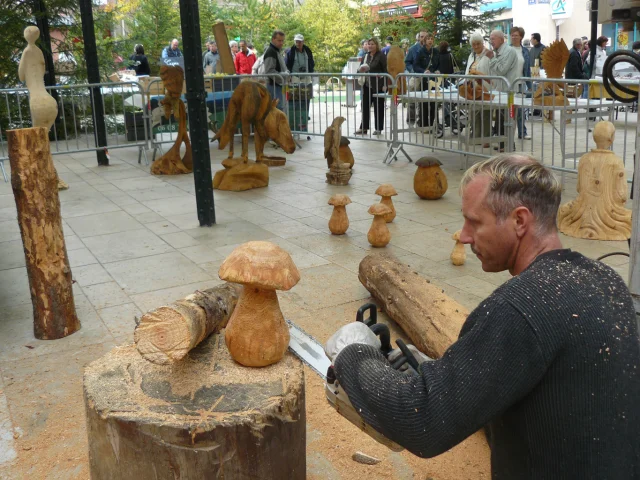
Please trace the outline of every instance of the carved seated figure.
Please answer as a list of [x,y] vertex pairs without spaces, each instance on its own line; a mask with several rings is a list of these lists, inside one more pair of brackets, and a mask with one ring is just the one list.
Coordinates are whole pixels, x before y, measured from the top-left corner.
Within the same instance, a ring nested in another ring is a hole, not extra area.
[[572,237],[600,240],[627,240],[631,233],[631,210],[625,208],[627,197],[627,181],[623,162],[614,152],[609,149],[613,142],[615,134],[615,127],[611,122],[603,121],[595,125],[593,135],[597,148],[581,157],[578,170],[578,198],[560,207],[558,214],[558,225],[561,232]]

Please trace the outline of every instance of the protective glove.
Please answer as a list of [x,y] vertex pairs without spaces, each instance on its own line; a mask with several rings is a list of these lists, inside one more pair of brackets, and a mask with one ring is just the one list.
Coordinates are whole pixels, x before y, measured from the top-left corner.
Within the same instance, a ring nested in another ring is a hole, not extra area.
[[[418,350],[413,344],[407,345],[408,349],[412,352],[416,359],[419,365],[427,361],[434,361],[434,360]],[[399,358],[403,355],[402,351],[398,348],[391,351],[387,357],[388,361],[392,364]],[[399,371],[406,371],[409,367],[408,361],[399,368]]]
[[381,349],[381,344],[378,338],[367,325],[361,322],[352,322],[342,327],[330,337],[325,346],[325,353],[331,360],[333,364],[339,353],[347,346],[353,344],[363,344],[370,345],[379,350]]

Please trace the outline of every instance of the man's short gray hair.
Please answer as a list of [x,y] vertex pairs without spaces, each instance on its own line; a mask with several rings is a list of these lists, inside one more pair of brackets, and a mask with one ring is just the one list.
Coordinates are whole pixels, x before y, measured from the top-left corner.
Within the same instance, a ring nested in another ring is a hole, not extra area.
[[229,48],[238,46],[238,42],[234,40],[233,40],[229,42]]
[[504,33],[503,31],[498,29],[493,29],[495,30],[491,31],[490,36],[494,35],[497,36],[501,36],[506,39],[505,31]]
[[473,33],[470,37],[470,44],[472,44],[478,42],[485,44],[484,43],[484,37],[479,33]]
[[498,222],[505,220],[512,211],[521,206],[525,207],[534,215],[537,228],[537,234],[542,235],[552,233],[557,230],[557,214],[561,197],[561,186],[551,171],[545,167],[532,157],[522,153],[505,153],[476,164],[467,170],[462,178],[461,185],[462,190],[474,179],[479,176],[484,175],[490,179],[489,190],[485,199],[486,206],[496,215]]
[[578,37],[576,39],[575,37],[572,44],[574,47],[578,44],[582,44],[583,43],[582,38]]

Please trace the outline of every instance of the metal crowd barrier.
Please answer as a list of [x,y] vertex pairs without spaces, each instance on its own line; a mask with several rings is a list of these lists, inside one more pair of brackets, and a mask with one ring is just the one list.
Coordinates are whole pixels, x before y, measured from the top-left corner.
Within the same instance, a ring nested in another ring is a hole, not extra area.
[[[142,156],[146,159],[146,147],[148,135],[144,120],[143,105],[143,91],[139,83],[135,82],[107,83],[72,85],[45,87],[49,92],[54,91],[58,98],[59,115],[50,132],[50,146],[52,155],[92,151],[103,149],[110,150],[137,146],[139,150],[139,162]],[[8,150],[5,131],[11,129],[32,127],[29,105],[29,95],[26,88],[0,89],[0,167],[5,181],[9,181],[3,162],[8,159]],[[102,95],[102,104],[107,133],[107,147],[97,147],[94,133],[93,116],[94,96],[90,93],[93,88],[100,88]]]

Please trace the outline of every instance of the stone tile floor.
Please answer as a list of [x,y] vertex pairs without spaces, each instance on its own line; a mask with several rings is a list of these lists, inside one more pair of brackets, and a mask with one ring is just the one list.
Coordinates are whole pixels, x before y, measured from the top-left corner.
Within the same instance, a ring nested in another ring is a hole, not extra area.
[[[392,183],[400,194],[394,198],[398,216],[391,226],[392,240],[387,249],[442,288],[447,294],[470,309],[510,276],[506,273],[486,274],[470,251],[465,266],[453,267],[448,260],[453,244],[451,236],[462,224],[457,186],[462,174],[458,155],[438,152],[449,180],[449,192],[439,201],[422,201],[412,192],[413,165],[401,159],[391,165],[383,165],[384,144],[356,141],[351,144],[357,162],[349,187],[326,185],[322,139],[314,138],[288,158],[286,166],[270,168],[270,186],[246,192],[215,192],[216,226],[202,229],[197,222],[193,176],[153,177],[146,166],[137,164],[137,149],[112,150],[110,167],[98,167],[93,153],[55,155],[56,168],[71,189],[60,193],[65,234],[74,280],[75,301],[83,329],[71,336],[54,342],[33,339],[31,306],[24,256],[10,183],[0,183],[0,427],[0,479],[65,479],[88,478],[81,377],[83,366],[120,343],[131,341],[135,315],[218,283],[217,268],[236,245],[249,240],[269,240],[289,251],[303,278],[291,291],[279,294],[284,314],[323,342],[341,325],[354,320],[356,309],[370,297],[356,276],[360,260],[372,250],[365,237],[371,220],[366,209],[380,199],[373,194],[379,183]],[[391,454],[338,416],[323,401],[320,379],[308,370],[308,478],[422,478],[426,475],[438,479],[487,478],[486,464],[476,463],[463,444],[433,460],[420,460],[407,453]],[[354,202],[346,208],[352,224],[346,236],[330,236],[327,225],[332,208],[326,203],[333,193],[347,193]],[[563,244],[593,258],[609,252],[628,251],[626,243],[589,241],[563,237]],[[351,462],[355,449],[379,456],[384,462],[372,468]],[[628,258],[617,256],[606,260],[626,279]],[[575,176],[566,175],[563,203],[575,196]],[[224,155],[211,147],[213,171],[218,170]],[[326,441],[341,432],[344,439],[328,448]],[[406,150],[416,159],[428,151],[411,147]]]

